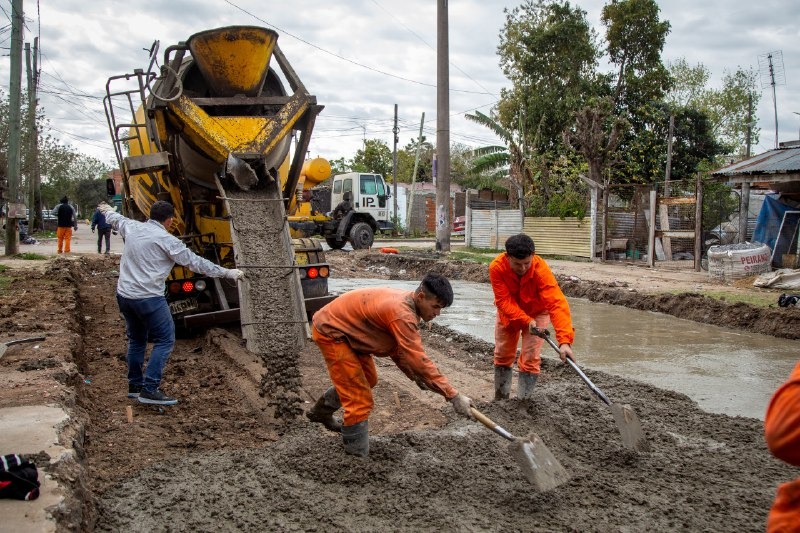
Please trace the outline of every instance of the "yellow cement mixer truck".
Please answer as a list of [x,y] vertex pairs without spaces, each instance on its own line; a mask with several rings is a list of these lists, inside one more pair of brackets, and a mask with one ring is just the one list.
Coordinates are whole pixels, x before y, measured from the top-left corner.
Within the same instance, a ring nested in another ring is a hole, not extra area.
[[177,324],[190,327],[241,320],[243,327],[265,324],[296,331],[296,325],[331,299],[327,286],[329,271],[320,242],[309,238],[292,239],[287,222],[288,213],[296,212],[299,201],[297,190],[304,172],[304,163],[315,121],[323,106],[309,93],[277,43],[278,34],[268,29],[249,26],[232,26],[199,32],[161,51],[159,41],[152,43],[146,68],[110,78],[106,85],[105,110],[122,177],[120,196],[124,215],[145,220],[154,201],[167,200],[175,206],[176,214],[171,232],[183,239],[194,252],[223,266],[240,268],[248,274],[243,288],[223,280],[205,278],[178,266],[166,281],[165,292]]

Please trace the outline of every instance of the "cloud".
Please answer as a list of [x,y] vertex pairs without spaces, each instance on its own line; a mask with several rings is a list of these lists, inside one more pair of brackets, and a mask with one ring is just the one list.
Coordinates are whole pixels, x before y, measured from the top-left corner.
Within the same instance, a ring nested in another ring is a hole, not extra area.
[[[380,138],[391,147],[394,104],[399,106],[401,148],[418,135],[420,116],[425,112],[425,136],[434,143],[436,131],[436,3],[429,0],[354,0],[347,2],[300,0],[290,3],[274,0],[142,0],[134,3],[112,0],[101,2],[62,0],[26,6],[25,41],[31,41],[41,28],[41,104],[60,138],[79,149],[105,161],[114,160],[102,103],[108,78],[146,67],[149,46],[158,39],[163,50],[201,30],[239,24],[271,27],[280,33],[279,44],[305,85],[325,108],[317,122],[311,145],[312,154],[333,158],[352,157],[365,138]],[[712,73],[712,83],[719,87],[724,71],[734,72],[739,66],[758,69],[758,55],[774,50],[783,50],[785,84],[776,88],[781,140],[798,139],[800,99],[795,86],[800,67],[796,46],[798,31],[783,2],[769,0],[732,7],[722,0],[672,0],[661,4],[661,17],[672,25],[664,51],[664,60],[685,57],[690,64],[703,63]],[[462,0],[449,3],[450,101],[450,141],[474,146],[498,142],[489,131],[464,119],[462,114],[477,109],[487,113],[507,83],[497,63],[498,36],[505,21],[503,10],[519,4],[511,1]],[[774,143],[772,93],[769,87],[763,91],[757,115],[762,134],[756,151],[768,150]],[[600,24],[602,0],[587,0],[580,4],[601,37],[605,30]],[[8,81],[8,58],[0,60],[0,80]],[[0,0],[7,14],[10,10],[10,0]],[[1,35],[7,48],[9,32]]]

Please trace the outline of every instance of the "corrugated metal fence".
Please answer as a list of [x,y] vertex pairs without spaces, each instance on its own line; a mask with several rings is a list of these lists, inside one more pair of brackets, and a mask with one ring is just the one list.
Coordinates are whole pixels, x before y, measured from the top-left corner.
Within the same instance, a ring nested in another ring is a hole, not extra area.
[[588,258],[592,258],[591,241],[591,225],[589,217],[579,221],[577,218],[541,217],[526,217],[524,223],[524,232],[532,238],[535,244],[536,252],[541,255],[562,255]]
[[465,235],[466,245],[475,248],[498,250],[503,248],[506,239],[512,235],[522,232],[522,218],[519,210],[489,210],[467,209]]

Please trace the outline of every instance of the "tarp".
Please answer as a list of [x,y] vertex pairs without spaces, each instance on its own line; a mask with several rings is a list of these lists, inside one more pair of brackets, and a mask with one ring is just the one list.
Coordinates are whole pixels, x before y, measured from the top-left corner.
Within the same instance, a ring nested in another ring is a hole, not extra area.
[[791,290],[793,291],[800,290],[800,270],[786,269],[781,269],[776,271],[761,274],[752,284],[756,287]]
[[789,210],[796,210],[796,208],[780,201],[778,194],[770,194],[765,196],[760,212],[757,218],[753,236],[753,241],[767,244],[770,248],[770,250],[774,250],[782,220],[785,212]]

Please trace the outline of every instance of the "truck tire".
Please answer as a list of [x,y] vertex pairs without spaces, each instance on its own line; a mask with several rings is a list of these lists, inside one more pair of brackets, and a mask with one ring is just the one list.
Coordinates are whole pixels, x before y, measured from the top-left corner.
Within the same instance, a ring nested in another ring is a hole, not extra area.
[[340,240],[336,236],[332,237],[325,237],[326,242],[331,249],[337,250],[343,248],[346,243],[346,240]]
[[364,222],[359,222],[354,224],[349,233],[349,239],[354,250],[366,249],[372,246],[374,240],[374,236],[372,228],[370,225]]

